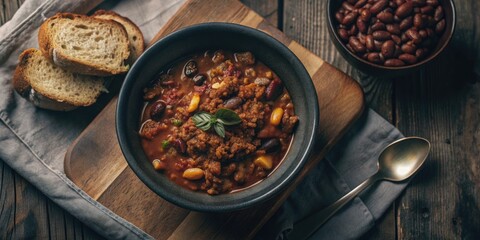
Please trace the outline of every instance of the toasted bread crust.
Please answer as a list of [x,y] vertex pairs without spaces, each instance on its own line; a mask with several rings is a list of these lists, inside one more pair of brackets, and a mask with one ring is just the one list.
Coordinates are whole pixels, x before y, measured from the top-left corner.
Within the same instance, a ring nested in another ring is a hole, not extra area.
[[58,111],[69,111],[74,109],[78,106],[73,103],[65,102],[60,102],[36,91],[32,87],[29,80],[25,75],[25,70],[28,64],[29,60],[37,50],[32,48],[24,51],[19,57],[19,62],[15,70],[13,78],[13,85],[15,90],[24,98],[31,102],[36,106],[41,108]]
[[[63,68],[72,72],[88,75],[103,76],[109,76],[124,73],[128,71],[128,67],[118,70],[108,69],[89,62],[71,58],[71,57],[61,54],[61,51],[56,51],[53,41],[53,32],[51,29],[51,24],[54,20],[63,18],[76,19],[95,19],[95,21],[102,21],[119,26],[127,43],[128,41],[127,33],[122,24],[115,21],[88,17],[88,16],[70,13],[58,13],[45,21],[40,27],[38,35],[38,41],[40,49],[46,58],[55,64]],[[128,60],[128,55],[124,57],[124,61]]]

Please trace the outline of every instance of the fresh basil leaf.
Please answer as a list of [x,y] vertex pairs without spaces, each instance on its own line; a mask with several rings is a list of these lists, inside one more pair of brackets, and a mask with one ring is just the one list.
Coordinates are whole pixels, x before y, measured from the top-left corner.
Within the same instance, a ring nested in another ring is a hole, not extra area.
[[234,125],[241,123],[242,120],[241,119],[234,111],[228,109],[222,108],[220,110],[219,108],[215,114],[216,119],[217,117],[217,122],[219,122],[227,126]]
[[196,127],[204,131],[205,131],[209,130],[212,124],[212,115],[208,114],[210,113],[201,112],[200,113],[196,113],[193,117],[192,115],[192,121],[195,123]]
[[213,125],[213,126],[216,133],[223,138],[225,137],[225,130],[224,125],[218,122]]

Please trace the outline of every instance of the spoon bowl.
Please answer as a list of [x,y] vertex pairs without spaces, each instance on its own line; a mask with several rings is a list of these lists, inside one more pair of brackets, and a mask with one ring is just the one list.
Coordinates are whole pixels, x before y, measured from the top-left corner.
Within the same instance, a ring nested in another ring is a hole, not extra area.
[[380,154],[378,163],[379,169],[378,174],[380,178],[392,181],[402,181],[408,178],[416,172],[424,163],[430,151],[430,144],[426,139],[415,137],[408,137],[396,141],[388,145]]

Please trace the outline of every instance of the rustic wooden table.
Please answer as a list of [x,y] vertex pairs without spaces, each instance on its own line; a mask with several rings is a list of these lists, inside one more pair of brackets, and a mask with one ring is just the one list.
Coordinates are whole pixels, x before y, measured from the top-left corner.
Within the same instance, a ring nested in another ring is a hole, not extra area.
[[[392,205],[372,230],[365,235],[363,239],[480,239],[480,164],[480,77],[473,72],[474,65],[480,62],[480,44],[480,2],[476,0],[455,0],[458,15],[455,35],[450,45],[440,59],[412,75],[390,79],[380,79],[364,75],[352,68],[338,53],[329,39],[326,26],[326,1],[296,0],[242,0],[245,4],[256,11],[289,36],[360,82],[365,92],[368,105],[397,127],[406,135],[415,135],[424,137],[432,141],[432,151],[426,165],[410,184],[406,190]],[[101,239],[101,237],[50,200],[0,160],[0,239]],[[24,0],[0,0],[0,25],[9,20]]]

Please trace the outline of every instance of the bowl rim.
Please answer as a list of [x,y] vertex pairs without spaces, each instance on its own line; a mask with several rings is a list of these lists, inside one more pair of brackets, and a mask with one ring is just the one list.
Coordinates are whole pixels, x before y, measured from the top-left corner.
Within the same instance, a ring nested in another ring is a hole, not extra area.
[[[347,53],[355,59],[359,61],[372,67],[377,68],[384,70],[397,71],[415,68],[430,62],[438,56],[447,47],[454,35],[456,26],[456,12],[455,5],[453,0],[446,0],[451,7],[452,11],[452,22],[451,27],[449,30],[450,34],[449,35],[442,46],[435,52],[428,57],[419,62],[415,63],[415,64],[398,67],[390,67],[376,64],[365,60],[350,51],[339,37],[334,25],[334,18],[330,10],[332,6],[331,7],[332,2],[337,0],[328,0],[327,5],[327,20],[328,28],[330,28],[330,31],[335,39]],[[445,28],[445,33],[447,32]],[[337,46],[337,44],[334,45]]]
[[[120,90],[116,110],[115,122],[117,138],[123,154],[128,164],[140,180],[149,188],[158,195],[168,201],[178,206],[196,211],[207,212],[225,212],[243,209],[267,200],[274,196],[286,187],[300,172],[304,165],[308,160],[315,146],[318,134],[319,118],[319,110],[318,97],[310,75],[303,64],[293,52],[285,45],[273,37],[259,30],[238,24],[219,22],[207,22],[188,26],[175,31],[162,38],[146,49],[133,65],[127,74]],[[308,124],[313,129],[306,140],[306,150],[297,156],[298,162],[292,169],[283,179],[279,179],[279,184],[266,189],[265,193],[250,199],[244,202],[233,202],[227,205],[211,205],[203,204],[195,205],[190,201],[186,200],[166,191],[160,191],[158,185],[144,172],[135,158],[132,150],[128,146],[128,135],[126,132],[127,120],[121,117],[125,115],[128,110],[122,106],[126,106],[129,93],[127,89],[135,83],[135,77],[137,73],[148,60],[149,52],[154,52],[157,47],[169,42],[178,37],[188,33],[190,31],[200,31],[213,28],[220,30],[225,29],[238,32],[242,34],[247,34],[251,37],[267,42],[280,54],[285,57],[294,61],[297,74],[306,79],[304,83],[308,87],[304,90],[310,92],[317,99],[313,101],[312,117]]]

